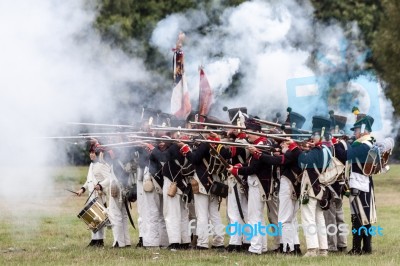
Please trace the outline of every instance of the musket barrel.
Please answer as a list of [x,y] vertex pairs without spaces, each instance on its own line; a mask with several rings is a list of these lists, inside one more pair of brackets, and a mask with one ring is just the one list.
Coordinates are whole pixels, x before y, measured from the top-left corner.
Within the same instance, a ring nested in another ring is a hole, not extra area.
[[180,142],[189,143],[193,143],[193,140],[174,139],[164,138],[155,137],[137,136],[128,136],[128,138],[137,139],[147,140],[152,141],[172,142]]
[[37,137],[40,139],[83,139],[100,138],[104,138],[107,136],[93,135],[89,135],[85,136],[59,136],[43,137]]
[[138,127],[131,125],[121,125],[109,124],[105,124],[89,123],[83,123],[73,122],[69,122],[66,124],[75,125],[80,125],[91,126],[104,127],[108,127],[125,128],[138,128]]
[[189,121],[190,124],[195,125],[207,126],[218,127],[224,128],[237,129],[247,129],[244,127],[238,126],[227,124],[208,123],[204,122],[197,122]]
[[[267,125],[276,127],[281,128],[283,127],[284,128],[290,129],[291,127],[289,126],[288,128],[286,125],[272,122],[264,120],[254,118],[252,118],[256,121],[262,124],[266,124]],[[300,129],[296,128],[295,129],[302,133],[311,134],[313,133],[310,131]]]
[[267,137],[268,138],[272,138],[277,140],[286,141],[291,141],[291,140],[298,143],[302,143],[303,141],[281,137],[270,134],[266,134],[262,133],[249,131],[245,130],[244,132],[247,134],[251,134],[259,136]]
[[203,139],[195,139],[194,141],[207,143],[214,144],[218,144],[230,146],[240,147],[244,147],[244,148],[249,146],[253,146],[257,148],[265,149],[269,149],[274,148],[274,147],[267,145],[254,145],[249,143],[249,144],[234,142],[233,142],[215,141]]
[[108,144],[100,145],[102,147],[112,147],[129,146],[138,146],[144,143],[150,141],[148,140],[142,140],[140,141],[124,142]]
[[283,125],[281,124],[268,121],[255,118],[251,118],[254,120],[262,124],[266,124],[266,125],[278,127],[280,128]]
[[156,128],[152,127],[154,128],[150,128],[150,130],[159,131],[171,131],[188,132],[194,132],[209,133],[213,132],[214,133],[224,133],[227,131],[221,130],[203,129],[194,129],[182,128],[178,127],[178,128],[171,127],[167,127],[163,128],[163,127]]
[[146,134],[149,132],[139,131],[136,131],[132,132],[108,132],[90,133],[81,133],[77,135],[82,136],[84,136],[94,134],[92,135],[107,136],[116,136],[121,135],[138,134]]

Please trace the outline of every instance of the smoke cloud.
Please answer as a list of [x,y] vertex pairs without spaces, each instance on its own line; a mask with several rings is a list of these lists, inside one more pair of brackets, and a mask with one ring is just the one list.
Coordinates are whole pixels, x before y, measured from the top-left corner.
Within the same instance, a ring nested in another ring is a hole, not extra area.
[[[294,111],[301,113],[307,118],[304,128],[310,129],[313,114],[328,116],[329,110],[333,109],[335,113],[349,117],[349,124],[353,117],[351,110],[353,106],[358,104],[361,112],[371,114],[382,122],[374,130],[379,130],[378,134],[384,135],[393,134],[390,124],[382,121],[392,120],[391,103],[384,96],[378,80],[374,80],[376,98],[361,89],[351,88],[351,84],[355,82],[364,68],[364,64],[368,51],[362,45],[362,40],[356,23],[350,23],[345,30],[333,20],[328,26],[314,21],[312,5],[307,1],[298,2],[293,0],[277,1],[256,1],[247,1],[236,7],[218,11],[220,15],[217,23],[200,10],[191,10],[185,13],[173,14],[160,21],[152,36],[152,44],[167,56],[170,52],[172,36],[177,36],[180,31],[186,32],[187,38],[184,47],[186,58],[186,72],[191,95],[198,96],[198,65],[204,65],[206,74],[213,80],[209,82],[218,95],[229,92],[232,78],[236,74],[241,74],[241,80],[236,97],[225,99],[223,105],[230,107],[248,106],[249,113],[265,118],[272,119],[278,111],[284,115],[288,106],[292,107]],[[227,119],[227,114],[223,114],[220,106],[215,106],[213,112]],[[380,112],[369,110],[371,104],[380,106]],[[369,73],[361,73],[370,80],[375,78]],[[216,64],[220,65],[219,72],[212,68]],[[344,87],[353,92],[351,97]],[[345,93],[346,97],[340,95]]]
[[[43,206],[43,200],[54,197],[53,174],[51,169],[45,167],[62,157],[64,145],[61,141],[56,142],[40,137],[60,135],[70,132],[72,127],[65,122],[106,122],[111,123],[116,120],[117,100],[125,96],[122,88],[128,84],[149,84],[149,75],[140,58],[129,58],[121,51],[112,49],[101,41],[92,24],[96,15],[95,10],[84,1],[77,0],[65,1],[41,0],[25,1],[0,1],[0,31],[2,35],[0,54],[0,69],[1,73],[0,122],[1,126],[0,137],[1,152],[0,157],[0,167],[2,175],[0,179],[0,201],[21,213],[27,207],[32,212],[39,206]],[[146,102],[135,94],[128,97],[137,97],[136,102]]]

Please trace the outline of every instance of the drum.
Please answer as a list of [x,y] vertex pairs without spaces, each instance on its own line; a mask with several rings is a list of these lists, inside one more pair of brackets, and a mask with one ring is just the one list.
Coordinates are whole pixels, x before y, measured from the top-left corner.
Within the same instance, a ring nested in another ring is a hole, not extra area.
[[107,224],[109,220],[108,215],[106,209],[103,205],[98,202],[98,198],[95,198],[87,204],[84,208],[84,209],[76,216],[86,223],[90,230],[92,230],[94,234],[95,233]]

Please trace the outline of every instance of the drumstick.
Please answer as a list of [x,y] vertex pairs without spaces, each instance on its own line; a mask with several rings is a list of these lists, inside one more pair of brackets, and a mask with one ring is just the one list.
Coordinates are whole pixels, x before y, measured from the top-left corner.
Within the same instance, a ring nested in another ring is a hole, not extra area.
[[77,195],[78,195],[78,193],[74,191],[68,189],[64,189],[66,190]]

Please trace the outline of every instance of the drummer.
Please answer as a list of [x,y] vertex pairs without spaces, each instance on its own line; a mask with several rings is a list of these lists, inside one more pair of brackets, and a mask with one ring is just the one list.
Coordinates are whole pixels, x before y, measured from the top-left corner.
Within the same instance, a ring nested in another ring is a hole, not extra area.
[[[90,154],[91,164],[90,164],[86,182],[81,188],[81,189],[76,192],[79,197],[87,190],[91,195],[88,201],[89,202],[95,198],[97,198],[97,201],[105,207],[106,207],[106,192],[109,185],[110,179],[111,167],[109,163],[107,163],[107,158],[108,154],[103,151],[100,147],[100,145],[97,140],[91,140]],[[94,233],[92,231],[91,241],[87,247],[100,247],[104,246],[104,227]]]

